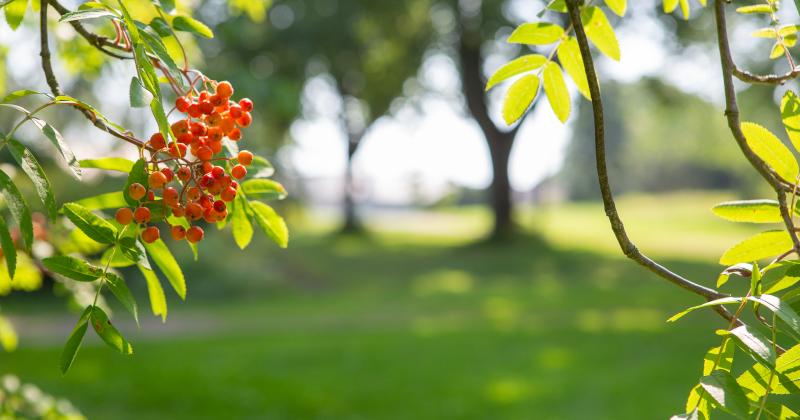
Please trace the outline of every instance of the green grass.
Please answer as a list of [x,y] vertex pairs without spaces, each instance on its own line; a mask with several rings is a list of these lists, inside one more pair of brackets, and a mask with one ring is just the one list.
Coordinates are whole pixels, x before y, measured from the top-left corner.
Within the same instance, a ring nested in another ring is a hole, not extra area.
[[[700,301],[619,257],[598,204],[581,204],[525,212],[521,220],[535,233],[505,245],[474,244],[486,228],[487,215],[472,209],[373,220],[373,234],[366,238],[333,238],[319,234],[325,224],[296,229],[290,250],[279,251],[260,240],[247,252],[221,255],[208,250],[200,262],[187,264],[190,292],[187,304],[170,301],[170,318],[165,326],[149,317],[140,331],[117,310],[120,327],[134,343],[136,354],[129,359],[115,354],[92,337],[81,351],[71,373],[62,378],[56,367],[61,342],[77,315],[58,312],[27,300],[12,302],[22,337],[21,349],[0,359],[0,373],[12,372],[50,392],[70,399],[90,418],[139,419],[300,418],[429,419],[666,418],[678,412],[700,372],[703,351],[718,341],[712,330],[721,324],[711,313],[697,313],[676,324],[665,324],[667,316]],[[710,283],[717,276],[716,253],[753,232],[714,221],[707,209],[718,197],[677,195],[671,205],[643,197],[632,197],[619,203],[635,239],[662,256],[681,274]],[[218,250],[231,238],[212,237],[207,249]],[[144,292],[140,284],[133,284],[134,292]]]

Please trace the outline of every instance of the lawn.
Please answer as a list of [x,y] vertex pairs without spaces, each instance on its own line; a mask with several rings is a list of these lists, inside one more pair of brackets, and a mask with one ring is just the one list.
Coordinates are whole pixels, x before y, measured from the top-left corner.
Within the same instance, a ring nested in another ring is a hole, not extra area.
[[[703,351],[718,341],[712,330],[722,324],[710,313],[697,313],[674,325],[664,322],[674,312],[700,301],[617,256],[599,204],[573,204],[554,208],[526,210],[520,216],[529,234],[507,245],[491,245],[475,242],[486,229],[487,214],[475,209],[372,217],[372,235],[362,238],[324,236],[326,222],[296,226],[290,249],[282,252],[262,241],[246,252],[231,254],[204,253],[201,261],[186,266],[190,292],[187,304],[171,298],[169,320],[164,326],[148,314],[140,331],[117,310],[120,327],[136,346],[134,357],[119,357],[94,339],[83,347],[71,372],[62,378],[56,367],[61,343],[77,316],[37,301],[50,299],[46,293],[11,302],[22,338],[20,350],[0,357],[0,373],[14,373],[51,393],[69,398],[91,419],[213,419],[226,418],[307,419],[431,419],[666,418],[680,410],[701,369]],[[671,207],[647,197],[630,197],[620,203],[622,213],[630,215],[632,236],[684,275],[711,284],[720,268],[713,263],[721,250],[754,231],[714,221],[707,208],[722,195],[683,194],[670,197]],[[231,238],[211,237],[208,249],[219,249]],[[143,287],[133,284],[145,304]]]

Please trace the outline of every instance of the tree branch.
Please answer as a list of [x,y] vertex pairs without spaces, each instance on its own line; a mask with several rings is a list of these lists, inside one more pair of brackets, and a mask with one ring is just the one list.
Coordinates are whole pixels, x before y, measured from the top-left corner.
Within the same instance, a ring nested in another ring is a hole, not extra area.
[[[621,249],[626,256],[659,276],[676,285],[709,300],[712,300],[728,296],[691,281],[673,272],[641,253],[635,245],[628,237],[623,223],[617,211],[614,197],[609,181],[606,159],[605,144],[605,125],[602,101],[599,84],[587,37],[580,16],[578,0],[566,0],[570,17],[580,49],[591,95],[595,130],[595,150],[598,179],[605,211],[612,229]],[[722,308],[718,307],[714,309],[728,320],[732,319],[729,313]]]
[[790,71],[781,75],[770,74],[766,75],[753,74],[734,65],[731,70],[733,75],[740,80],[744,82],[754,84],[777,85],[782,85],[788,81],[797,78],[800,74],[800,68],[795,67]]
[[[74,28],[76,32],[88,41],[89,43],[102,52],[110,56],[120,59],[132,59],[132,57],[123,56],[107,50],[109,48],[124,51],[124,48],[110,41],[106,38],[95,34],[87,30],[79,21],[75,20],[68,23]],[[47,0],[59,14],[63,15],[70,12],[70,10],[63,6],[56,0]]]
[[[46,82],[54,96],[63,96],[63,92],[58,82],[52,67],[50,49],[49,51],[47,20],[48,4],[48,0],[40,0],[40,53],[42,64],[42,69],[45,75]],[[95,116],[93,112],[78,105],[74,105],[95,127],[140,148],[149,148],[145,143],[125,133],[122,133],[110,127],[103,121]]]
[[749,146],[741,129],[740,116],[736,92],[733,83],[733,76],[736,66],[733,60],[728,37],[725,10],[725,4],[723,0],[715,0],[714,9],[723,79],[726,104],[725,115],[727,119],[729,128],[742,152],[751,164],[773,188],[777,193],[780,211],[785,225],[794,245],[794,251],[800,255],[800,243],[794,225],[791,213],[787,207],[786,192],[782,182],[762,159],[757,156]]

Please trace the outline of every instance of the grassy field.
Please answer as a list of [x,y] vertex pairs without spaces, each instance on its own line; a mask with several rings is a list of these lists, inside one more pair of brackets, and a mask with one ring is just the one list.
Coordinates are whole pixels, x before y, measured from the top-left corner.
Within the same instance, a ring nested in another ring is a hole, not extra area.
[[[364,239],[324,236],[325,223],[296,227],[290,250],[279,251],[260,240],[253,249],[236,254],[206,252],[200,262],[188,264],[189,303],[170,299],[170,318],[165,326],[149,316],[140,331],[127,320],[119,323],[136,347],[132,358],[118,356],[93,339],[82,349],[72,372],[62,378],[56,367],[60,346],[76,316],[35,301],[50,299],[40,294],[10,303],[23,337],[20,350],[0,357],[0,373],[14,373],[50,392],[71,399],[89,418],[106,419],[343,419],[604,419],[667,418],[681,409],[688,391],[699,376],[703,351],[718,341],[712,329],[720,324],[710,313],[698,313],[677,324],[665,324],[667,316],[699,301],[619,257],[598,204],[578,204],[526,211],[519,217],[530,234],[509,244],[492,246],[475,242],[486,230],[488,215],[473,209],[422,214],[377,216],[371,219],[372,234]],[[713,220],[707,208],[726,196],[685,194],[666,198],[630,197],[619,203],[634,238],[682,274],[711,284],[719,269],[713,262],[723,249],[753,232]],[[213,237],[208,248],[218,249],[231,238]],[[145,292],[133,276],[134,292]]]

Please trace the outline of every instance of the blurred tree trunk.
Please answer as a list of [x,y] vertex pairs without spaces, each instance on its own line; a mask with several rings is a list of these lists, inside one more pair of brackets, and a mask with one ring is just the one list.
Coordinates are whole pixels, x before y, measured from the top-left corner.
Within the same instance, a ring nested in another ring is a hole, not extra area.
[[512,193],[508,172],[510,155],[519,125],[509,131],[501,131],[490,118],[484,89],[485,83],[482,72],[481,41],[480,31],[469,30],[469,22],[461,21],[460,28],[459,59],[462,90],[466,100],[469,111],[480,127],[487,142],[491,157],[493,177],[490,189],[490,202],[494,217],[494,223],[490,239],[502,239],[511,236],[515,233]]
[[354,156],[361,142],[364,133],[353,132],[348,129],[347,138],[348,136],[348,145],[344,186],[343,197],[343,211],[344,221],[340,231],[343,233],[356,233],[362,231],[362,227],[357,212],[355,200],[355,189],[353,167]]

